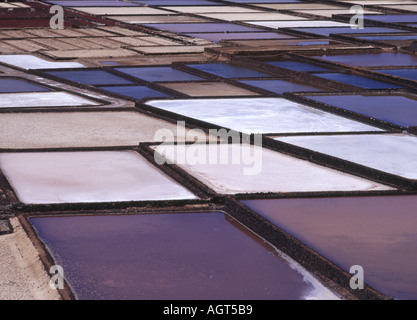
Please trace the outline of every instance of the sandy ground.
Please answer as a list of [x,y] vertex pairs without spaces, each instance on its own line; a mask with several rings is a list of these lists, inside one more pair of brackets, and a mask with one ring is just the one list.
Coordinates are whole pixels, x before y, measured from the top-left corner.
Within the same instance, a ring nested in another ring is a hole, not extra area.
[[0,300],[59,300],[60,296],[57,291],[49,287],[50,278],[46,272],[41,262],[37,251],[22,228],[17,218],[12,218],[11,223],[14,229],[14,233],[0,236]]

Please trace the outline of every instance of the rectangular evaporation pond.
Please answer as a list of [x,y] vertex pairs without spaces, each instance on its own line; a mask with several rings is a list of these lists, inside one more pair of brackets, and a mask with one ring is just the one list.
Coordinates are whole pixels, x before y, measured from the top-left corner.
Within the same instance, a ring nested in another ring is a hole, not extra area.
[[241,3],[262,3],[283,3],[299,3],[303,1],[297,0],[227,0],[228,2]]
[[242,80],[238,82],[240,82],[256,87],[260,88],[276,93],[281,94],[285,92],[299,92],[320,91],[324,90],[307,84],[303,84],[295,82],[282,80]]
[[346,64],[352,66],[408,66],[417,65],[417,56],[401,53],[364,53],[362,54],[340,55],[332,55],[316,56],[313,58],[318,58],[333,62]]
[[82,106],[95,106],[99,105],[99,103],[65,92],[38,92],[34,93],[4,93],[0,94],[0,108],[15,108],[38,107],[59,107]]
[[[296,13],[309,14],[311,15],[323,17],[331,19],[333,15],[352,15],[350,9],[323,9],[325,10],[320,9],[316,10],[317,9],[309,10],[305,9],[301,10],[297,9],[297,10],[290,9]],[[366,10],[363,11],[364,14],[375,14],[373,15],[379,14],[383,14],[382,12],[380,13],[376,11]]]
[[40,92],[51,91],[50,89],[22,80],[6,78],[0,78],[0,93],[7,93],[28,92]]
[[366,27],[362,29],[353,29],[349,27],[343,27],[327,28],[321,27],[319,28],[292,28],[291,30],[310,33],[322,36],[328,36],[331,34],[357,34],[364,33],[368,34],[377,33],[390,33],[407,32],[397,29],[381,27]]
[[163,200],[196,199],[195,195],[158,170],[137,153],[132,151],[101,151],[99,152],[8,153],[0,154],[0,167],[21,201],[30,204],[67,203],[100,202]]
[[210,123],[227,128],[247,133],[286,133],[309,132],[336,132],[367,131],[381,131],[378,128],[355,121],[287,100],[283,98],[235,98],[231,99],[202,99],[163,101],[148,101],[147,104],[154,107]]
[[380,73],[382,73],[391,75],[407,79],[417,81],[417,69],[376,69],[372,71],[382,72]]
[[330,80],[337,81],[342,83],[359,87],[366,89],[384,89],[397,88],[401,88],[401,86],[364,77],[356,75],[349,74],[335,73],[319,73],[314,75],[316,76]]
[[413,14],[415,15],[369,15],[365,16],[365,19],[373,20],[378,21],[390,23],[417,23],[417,15]]
[[208,20],[200,17],[189,16],[177,14],[172,15],[136,15],[112,16],[111,19],[133,24],[156,23],[185,23],[204,22]]
[[189,67],[203,71],[214,75],[219,76],[226,78],[236,78],[257,77],[271,77],[270,75],[254,70],[242,67],[232,65],[228,64],[216,63],[210,63],[208,64],[194,64],[188,65]]
[[76,1],[45,1],[48,3],[68,7],[66,6],[79,7],[122,7],[139,6],[139,4],[132,3],[123,1],[112,0],[105,1],[101,0],[93,1],[88,1],[84,0],[80,1]]
[[61,62],[49,61],[30,55],[0,55],[0,62],[12,65],[20,68],[27,69],[45,69],[68,68],[80,68],[85,67],[84,65],[79,63],[73,62]]
[[300,20],[308,20],[305,18],[286,14],[271,12],[265,12],[233,13],[229,13],[203,13],[199,15],[209,18],[227,21],[241,21],[249,24],[253,24],[258,25],[253,21],[267,21],[265,22],[279,21]]
[[165,6],[161,8],[174,11],[185,13],[197,14],[206,13],[225,13],[223,12],[232,13],[239,13],[262,12],[258,9],[251,9],[240,6],[219,4],[214,6]]
[[42,242],[47,246],[56,263],[64,267],[66,280],[70,283],[78,300],[216,300],[258,300],[336,299],[333,294],[315,281],[313,277],[296,263],[285,257],[272,246],[245,228],[227,214],[220,212],[194,213],[168,213],[129,215],[30,217],[30,221]]
[[145,6],[141,6],[137,5],[136,7],[128,6],[130,7],[74,7],[75,10],[86,13],[94,15],[112,16],[123,15],[158,15],[169,14],[170,12],[163,10]]
[[176,24],[142,24],[145,26],[176,33],[199,33],[222,32],[251,32],[264,31],[256,28],[248,27],[230,23],[178,23]]
[[308,41],[300,39],[301,40],[295,39],[286,39],[282,40],[278,39],[263,39],[259,40],[253,39],[246,40],[234,40],[235,44],[244,46],[255,47],[281,46],[314,46],[312,45],[319,46],[326,46],[330,44],[330,41],[326,40],[320,40],[314,41],[308,40]]
[[382,135],[359,135],[321,136],[279,137],[275,139],[323,153],[353,162],[382,171],[404,177],[410,179],[417,179],[417,137],[412,135],[398,134],[389,135],[384,134]]
[[182,1],[174,0],[152,0],[150,1],[132,1],[134,2],[145,5],[164,6],[219,6],[223,5],[222,3],[218,3],[204,0],[180,0]]
[[115,68],[119,71],[142,80],[153,82],[172,81],[191,81],[206,80],[201,78],[185,72],[174,69],[170,67],[142,67],[138,68]]
[[173,83],[166,83],[160,84],[166,87],[171,89],[193,97],[216,96],[255,96],[260,95],[255,92],[236,86],[231,84],[220,82],[203,82],[181,83],[175,82]]
[[330,71],[331,69],[326,68],[316,65],[307,63],[292,61],[274,61],[270,62],[264,62],[267,64],[279,67],[302,72],[313,72]]
[[416,6],[414,2],[411,4],[404,5],[401,3],[400,5],[394,4],[396,5],[384,5],[383,7],[389,8],[398,9],[409,11],[417,11],[417,4]]
[[215,42],[218,42],[222,40],[235,40],[256,39],[256,40],[263,39],[292,39],[295,37],[290,35],[268,32],[237,32],[225,33],[188,33],[184,35],[188,36],[203,39]]
[[415,35],[402,35],[404,36],[399,35],[395,35],[379,36],[362,36],[356,38],[358,38],[371,41],[398,40],[398,41],[403,40],[417,40],[417,35],[413,34]]
[[403,96],[391,95],[381,96],[347,95],[328,96],[306,96],[307,98],[327,104],[343,109],[351,111],[391,123],[402,127],[417,126],[417,101]]
[[397,299],[417,299],[417,252],[416,248],[417,238],[417,216],[414,211],[417,206],[417,196],[388,196],[386,197],[355,197],[333,198],[256,200],[243,201],[244,204],[328,259],[348,272],[353,265],[360,265],[364,271],[364,281],[381,292]]
[[[392,190],[390,187],[365,179],[325,167],[284,154],[260,147],[246,144],[242,145],[225,144],[221,145],[207,145],[203,144],[182,146],[162,144],[153,148],[172,163],[176,164],[195,178],[207,185],[219,194],[260,193],[275,193],[349,191]],[[201,161],[182,161],[183,154],[191,154]]]
[[100,87],[101,89],[109,91],[115,93],[120,94],[124,96],[129,97],[136,99],[141,99],[149,97],[149,98],[168,97],[168,95],[156,90],[149,88],[145,86],[111,86],[109,87]]
[[47,74],[58,77],[75,82],[87,85],[96,85],[127,84],[133,84],[133,82],[108,72],[100,70],[77,70],[75,71],[55,71],[45,72]]
[[[162,141],[162,137],[155,136],[161,128],[176,133],[171,137],[166,137],[167,141],[172,142],[176,139],[180,141],[194,141],[194,135],[183,136],[182,132],[177,132],[176,124],[145,115],[139,112],[116,111],[84,112],[47,112],[43,110],[39,112],[17,112],[0,114],[0,149],[55,148],[98,147],[132,146],[137,147],[138,143],[151,141],[155,142]],[[201,132],[197,134],[198,139],[206,139],[206,135]],[[210,141],[215,138],[207,137]]]
[[270,28],[278,29],[281,28],[302,28],[307,27],[305,28],[314,27],[344,27],[349,26],[349,24],[333,21],[327,21],[313,20],[309,21],[303,20],[298,21],[273,21],[251,22],[247,23]]

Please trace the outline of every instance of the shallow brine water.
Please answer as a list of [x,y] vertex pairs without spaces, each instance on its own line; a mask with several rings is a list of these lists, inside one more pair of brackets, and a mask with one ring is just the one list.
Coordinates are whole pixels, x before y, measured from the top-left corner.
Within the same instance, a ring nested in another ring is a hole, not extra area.
[[357,197],[335,198],[258,200],[243,201],[243,203],[282,229],[295,237],[348,272],[353,265],[359,265],[363,267],[364,273],[364,281],[381,292],[399,299],[417,299],[417,270],[415,266],[417,262],[417,217],[414,212],[417,205],[417,196],[390,196],[388,197]]
[[58,264],[64,268],[64,276],[71,285],[78,299],[128,299],[151,300],[174,299],[297,299],[316,298],[331,299],[335,297],[306,272],[293,262],[280,255],[276,249],[243,227],[228,215],[220,212],[179,214],[170,213],[137,215],[47,217],[30,219],[39,236],[49,249]]

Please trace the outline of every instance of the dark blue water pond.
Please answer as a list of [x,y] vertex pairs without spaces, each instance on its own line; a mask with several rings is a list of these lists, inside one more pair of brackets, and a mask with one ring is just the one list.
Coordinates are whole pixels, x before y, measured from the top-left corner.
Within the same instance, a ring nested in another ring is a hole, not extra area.
[[331,69],[326,68],[316,65],[307,63],[292,61],[274,61],[270,62],[266,62],[267,64],[292,70],[296,71],[305,72],[315,72],[326,71],[330,71]]
[[242,80],[238,82],[240,82],[256,87],[260,88],[276,93],[281,94],[285,92],[301,92],[306,91],[304,92],[315,91],[321,91],[323,90],[309,85],[303,84],[282,80]]
[[219,212],[178,214],[170,213],[135,215],[48,217],[30,219],[39,236],[49,249],[59,265],[63,266],[65,279],[70,283],[78,298],[82,300],[115,299],[155,300],[248,299],[300,299],[307,295],[313,286],[303,280],[303,276],[295,270],[269,245],[243,227],[229,216]]
[[379,81],[360,76],[356,75],[336,73],[318,73],[320,74],[315,74],[316,76],[330,80],[336,81],[355,86],[367,89],[382,89],[397,88],[401,88],[401,86],[389,83]]
[[137,99],[141,99],[149,97],[151,98],[164,97],[168,97],[168,95],[145,86],[113,86],[109,87],[100,87],[100,88],[111,92],[120,94],[129,97]]
[[6,78],[0,78],[0,93],[7,93],[28,92],[40,92],[51,91],[50,89],[40,86],[31,83],[23,80],[14,79]]
[[384,22],[391,23],[416,23],[417,21],[417,15],[412,15],[414,14],[408,15],[392,15],[386,14],[388,15],[366,15],[365,18],[371,20]]
[[233,32],[227,33],[221,32],[223,33],[186,33],[185,35],[196,38],[204,39],[209,41],[218,42],[222,40],[251,40],[272,39],[285,39],[294,38],[294,36],[289,35],[270,32]]
[[104,85],[121,84],[119,85],[126,84],[132,84],[133,82],[108,72],[100,70],[79,70],[75,71],[51,71],[46,73],[48,74],[59,77],[64,79],[83,84],[90,85]]
[[317,56],[314,58],[319,58],[330,61],[334,62],[341,63],[353,66],[408,66],[417,65],[417,56],[410,55],[401,53],[367,53],[365,54],[337,55],[331,55]]
[[395,76],[401,77],[406,79],[415,80],[417,81],[417,69],[376,69],[378,70],[373,70],[379,72]]
[[188,81],[205,80],[201,78],[188,73],[177,70],[170,67],[143,67],[139,68],[117,68],[117,70],[142,80],[153,82],[174,81]]
[[417,101],[403,96],[374,96],[352,95],[336,95],[332,96],[308,96],[310,99],[334,106],[340,108],[363,114],[367,116],[385,121],[404,127],[417,126]]
[[406,35],[395,35],[377,36],[362,36],[358,37],[358,38],[366,40],[375,41],[394,40],[417,40],[417,35],[408,35],[404,34]]
[[188,65],[189,67],[210,73],[214,75],[219,76],[226,78],[234,78],[257,77],[270,77],[270,75],[254,70],[237,66],[227,64],[215,63],[210,64],[202,64]]

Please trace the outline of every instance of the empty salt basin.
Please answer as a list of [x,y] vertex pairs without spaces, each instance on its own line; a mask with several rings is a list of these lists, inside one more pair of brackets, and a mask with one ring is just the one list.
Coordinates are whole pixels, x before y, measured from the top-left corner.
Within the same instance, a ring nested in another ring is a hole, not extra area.
[[27,204],[70,203],[132,201],[193,199],[197,199],[195,195],[155,168],[136,152],[132,151],[101,151],[97,152],[56,152],[34,153],[0,153],[0,168],[15,191],[20,201]]
[[330,95],[328,96],[306,96],[307,98],[339,108],[347,110],[373,118],[374,118],[403,127],[416,126],[417,124],[417,100],[411,98],[411,96],[395,95],[365,95]]
[[312,86],[307,83],[303,83],[291,81],[281,80],[240,80],[239,82],[256,87],[270,91],[276,93],[281,94],[285,92],[309,92],[324,91],[320,87]]
[[385,196],[383,197],[355,197],[333,198],[257,200],[243,201],[244,204],[274,224],[348,272],[353,265],[360,265],[363,269],[364,281],[384,294],[399,299],[417,299],[417,270],[415,266],[417,262],[417,217],[414,210],[417,205],[417,196]]
[[187,129],[182,133],[175,124],[135,112],[42,112],[20,113],[5,113],[0,116],[0,148],[11,149],[40,148],[59,148],[92,147],[135,146],[142,142],[159,142],[157,133],[162,129],[171,131],[174,135],[167,141],[194,141],[195,134],[203,140],[206,136],[203,132],[199,134],[194,130],[191,138],[191,131]]
[[255,92],[230,84],[221,82],[189,82],[187,83],[176,82],[172,83],[165,83],[161,84],[161,85],[170,89],[175,90],[182,93],[192,97],[217,96],[253,96],[260,95]]
[[218,145],[210,144],[176,145],[161,144],[152,148],[169,164],[174,163],[219,194],[262,193],[324,192],[343,191],[393,190],[391,187],[325,167],[287,155],[257,146],[234,144],[226,144]]
[[345,118],[282,98],[224,98],[220,99],[200,99],[178,100],[152,100],[145,103],[150,106],[203,121],[208,123],[246,133],[281,133],[314,132],[338,132],[381,131],[381,129]]
[[279,137],[275,139],[336,157],[406,178],[411,179],[417,179],[417,137],[413,135],[403,134],[384,134],[380,135],[351,135],[329,136],[310,136],[288,137]]
[[65,277],[78,300],[178,300],[245,299],[258,300],[338,299],[335,295],[325,288],[309,273],[296,263],[269,244],[245,228],[227,214],[220,212],[208,212],[206,213],[168,213],[133,215],[31,217],[30,220],[39,237],[48,248],[56,263],[63,267]]
[[334,62],[341,63],[352,66],[412,66],[417,65],[417,56],[401,53],[364,53],[362,54],[336,55],[315,56],[315,58],[320,58],[329,61]]
[[15,66],[20,68],[27,69],[46,69],[67,68],[80,68],[85,67],[83,64],[75,62],[62,62],[50,61],[34,56],[21,54],[23,55],[0,55],[0,62]]
[[78,107],[89,106],[98,106],[102,104],[91,100],[72,94],[65,92],[33,92],[28,93],[0,93],[0,108],[23,108],[60,107],[69,107],[74,106]]
[[244,78],[251,77],[249,78],[258,77],[272,77],[268,74],[264,73],[254,70],[238,66],[228,64],[216,63],[208,63],[206,64],[195,64],[187,65],[188,67],[209,73],[214,75],[219,76],[226,78]]

